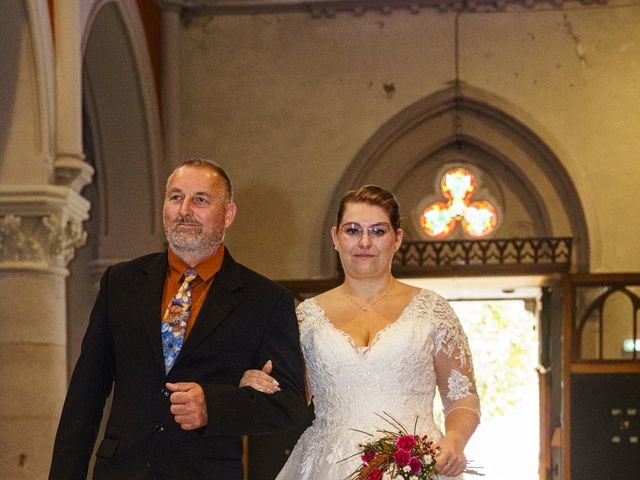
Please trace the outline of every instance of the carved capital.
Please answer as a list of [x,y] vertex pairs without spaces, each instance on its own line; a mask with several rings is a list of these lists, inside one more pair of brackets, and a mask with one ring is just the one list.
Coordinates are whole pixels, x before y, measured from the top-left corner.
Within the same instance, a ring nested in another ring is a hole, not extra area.
[[0,261],[17,262],[28,261],[26,262],[42,263],[57,267],[65,267],[74,255],[75,249],[83,245],[86,241],[86,233],[82,228],[82,222],[64,215],[56,215],[21,217],[14,215],[8,215],[0,218]]
[[83,228],[82,222],[88,217],[89,203],[68,187],[51,186],[21,187],[1,187],[0,192],[0,269],[30,269],[51,271],[67,275],[66,265],[73,258],[76,249],[86,242],[87,235]]

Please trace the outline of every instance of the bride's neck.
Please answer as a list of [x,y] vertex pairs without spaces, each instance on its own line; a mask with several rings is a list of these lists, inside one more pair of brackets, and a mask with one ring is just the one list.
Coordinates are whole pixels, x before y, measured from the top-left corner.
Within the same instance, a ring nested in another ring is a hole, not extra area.
[[390,275],[381,279],[371,279],[361,280],[349,278],[346,278],[343,284],[344,289],[349,295],[366,300],[371,300],[383,294],[393,288],[396,282],[395,278]]

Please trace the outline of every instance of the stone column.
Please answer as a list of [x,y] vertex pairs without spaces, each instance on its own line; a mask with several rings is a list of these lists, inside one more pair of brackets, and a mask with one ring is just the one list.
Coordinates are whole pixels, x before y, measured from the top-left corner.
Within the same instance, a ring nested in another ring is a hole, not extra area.
[[[84,160],[82,140],[82,76],[80,0],[54,0],[55,24],[55,55],[38,57],[33,62],[41,68],[38,72],[44,80],[55,85],[55,110],[49,113],[49,103],[42,102],[43,110],[38,113],[46,118],[37,118],[35,124],[48,127],[44,133],[34,128],[33,138],[25,134],[12,139],[18,145],[23,145],[25,149],[15,148],[12,155],[2,159],[2,163],[27,166],[10,182],[0,183],[0,333],[0,477],[15,480],[47,479],[53,441],[67,387],[67,355],[66,288],[67,264],[86,237],[82,223],[88,216],[89,202],[80,196],[81,189],[90,181],[93,170]],[[43,161],[25,162],[20,152],[31,152]],[[55,84],[45,68],[48,61],[55,61]],[[43,87],[38,94],[48,94],[48,87]],[[46,168],[45,175],[33,168]],[[40,141],[37,135],[45,135],[47,141]],[[53,167],[48,161],[53,156]]]
[[46,479],[51,457],[51,448],[67,386],[66,344],[65,279],[68,273],[66,266],[77,248],[85,242],[86,236],[81,223],[87,218],[88,202],[72,189],[64,186],[45,185],[41,186],[0,186],[0,292],[2,311],[0,318],[0,427],[0,477],[15,480]]
[[55,151],[55,184],[66,185],[78,192],[90,182],[93,172],[92,167],[84,161],[82,127],[82,32],[80,14],[80,0],[54,0],[55,42],[56,112]]

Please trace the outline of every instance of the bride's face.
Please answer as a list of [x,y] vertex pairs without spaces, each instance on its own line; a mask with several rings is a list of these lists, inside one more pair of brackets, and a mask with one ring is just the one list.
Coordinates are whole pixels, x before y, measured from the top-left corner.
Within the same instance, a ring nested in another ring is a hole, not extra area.
[[338,250],[345,275],[353,277],[369,277],[387,275],[390,271],[393,256],[402,239],[403,233],[402,228],[395,232],[391,226],[388,213],[381,207],[364,203],[348,203],[345,207],[341,224],[333,227],[331,232],[334,244]]

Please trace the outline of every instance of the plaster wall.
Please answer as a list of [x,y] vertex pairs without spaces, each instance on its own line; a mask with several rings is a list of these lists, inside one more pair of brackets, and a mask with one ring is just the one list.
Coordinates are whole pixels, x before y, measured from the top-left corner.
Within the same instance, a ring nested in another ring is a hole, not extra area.
[[[456,14],[425,10],[417,14],[397,10],[389,16],[370,11],[359,17],[344,13],[332,18],[315,19],[304,13],[217,16],[196,18],[184,25],[182,37],[182,120],[181,154],[213,157],[225,165],[235,183],[240,212],[226,242],[239,259],[273,278],[308,278],[320,275],[322,259],[319,244],[332,193],[359,149],[384,122],[407,106],[450,85],[455,78]],[[639,270],[640,258],[632,255],[640,224],[629,219],[624,205],[638,205],[640,196],[635,187],[640,137],[634,134],[640,119],[640,90],[637,85],[640,68],[640,6],[613,4],[595,7],[577,7],[560,10],[460,14],[458,18],[459,79],[500,103],[495,105],[528,126],[555,152],[573,180],[586,214],[591,245],[591,272]],[[403,205],[407,214],[415,206]]]

